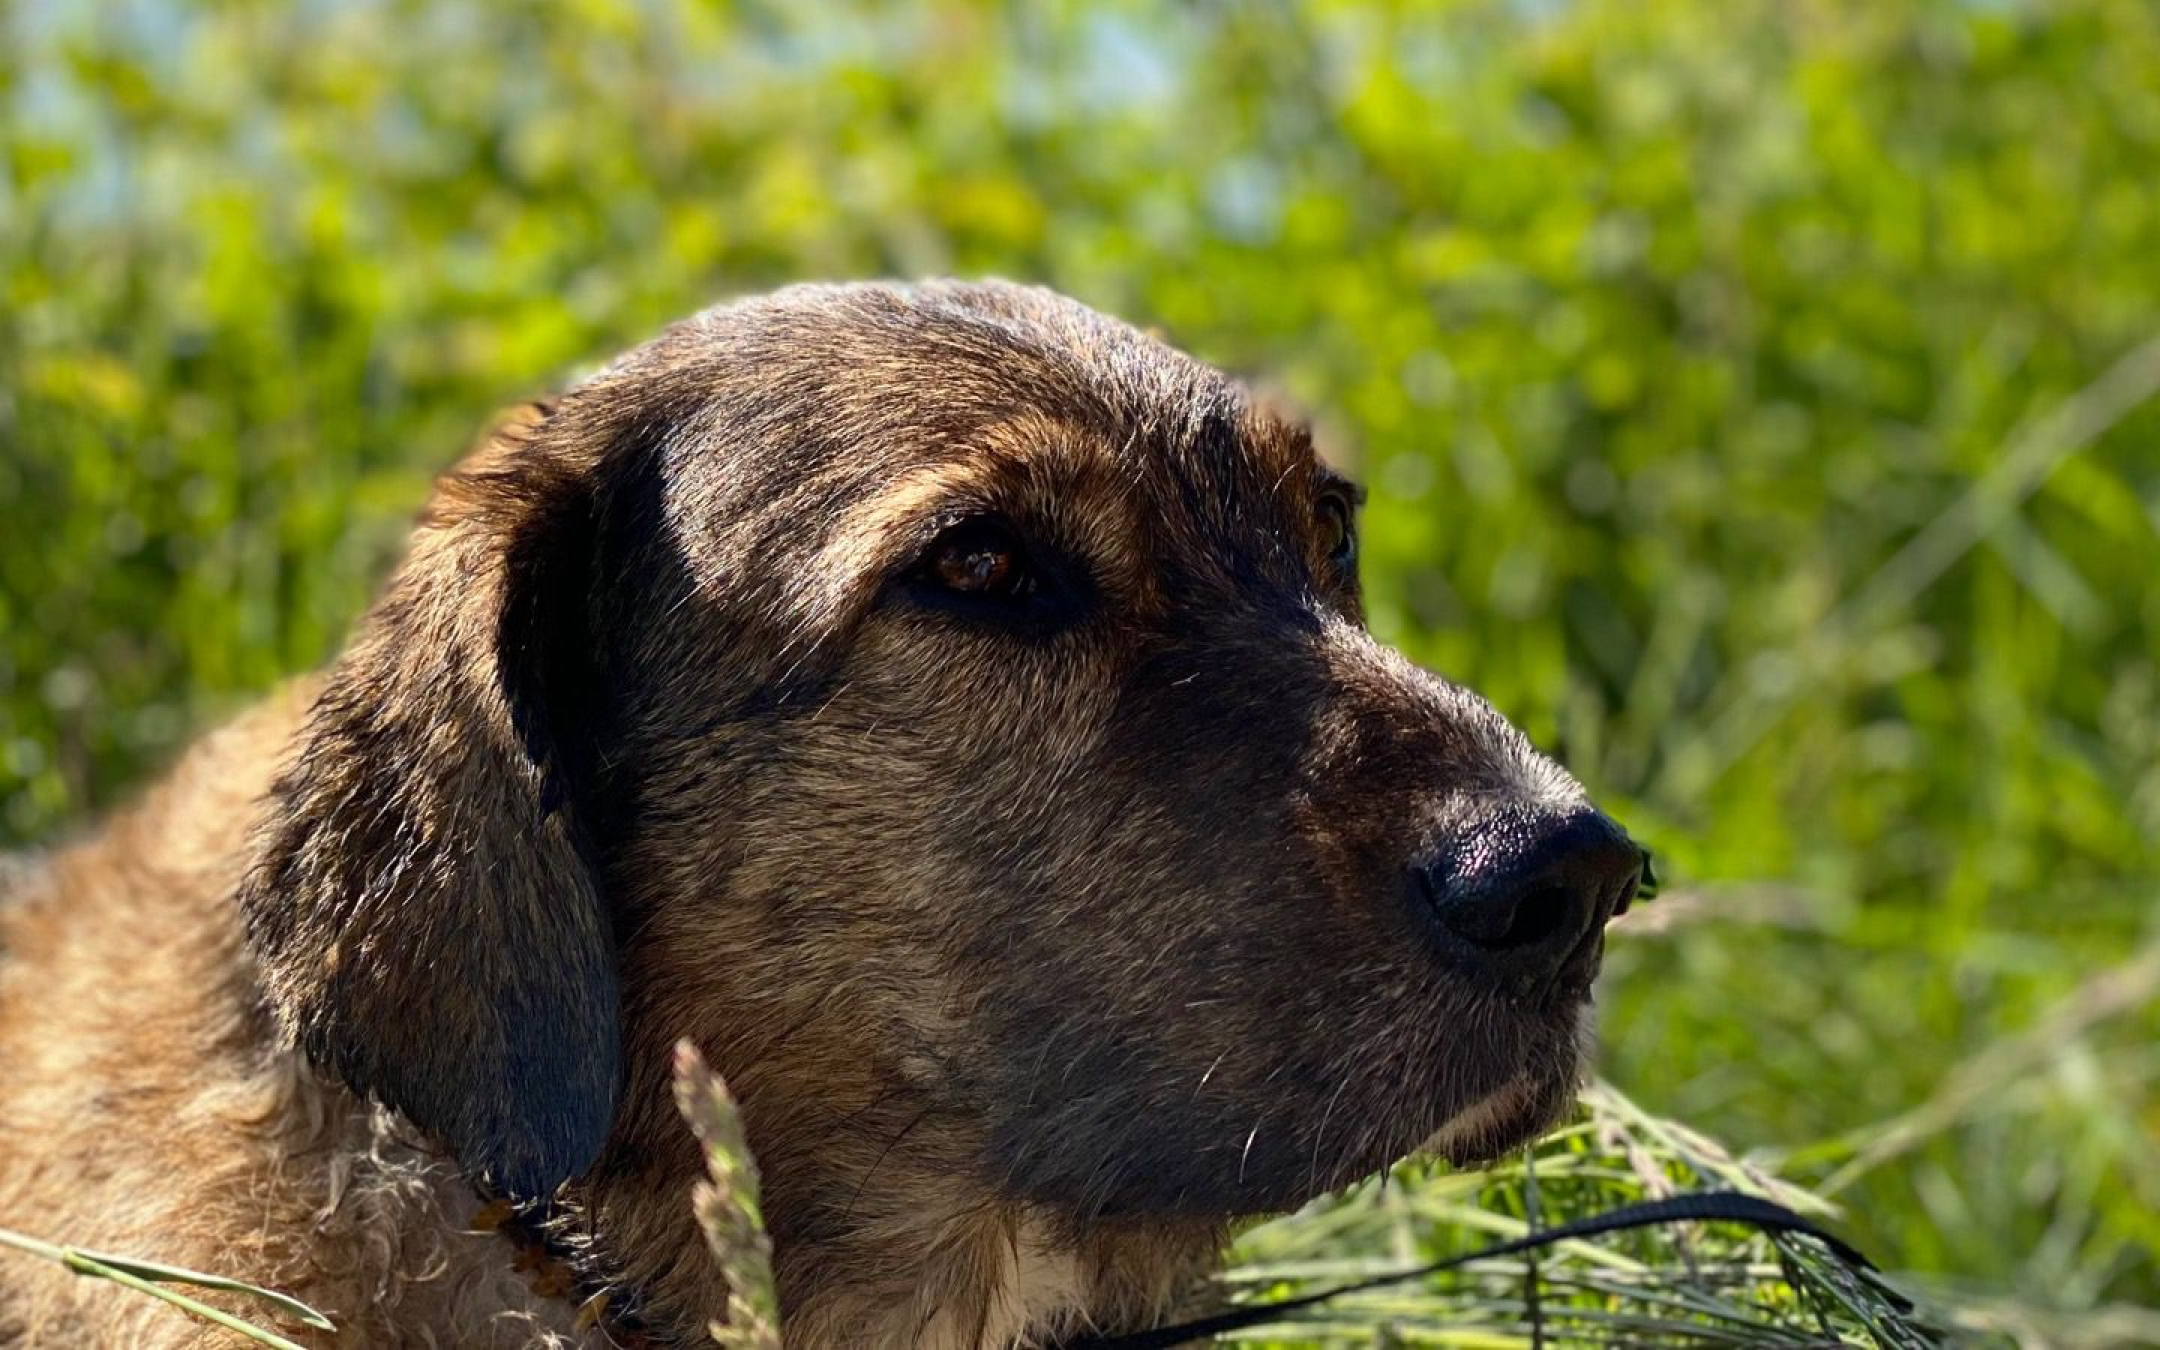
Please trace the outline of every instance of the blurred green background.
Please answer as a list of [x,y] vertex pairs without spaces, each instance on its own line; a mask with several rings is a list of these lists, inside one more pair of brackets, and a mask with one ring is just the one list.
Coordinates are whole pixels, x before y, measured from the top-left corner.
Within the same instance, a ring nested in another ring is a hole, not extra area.
[[1365,551],[1376,627],[1423,661],[1486,692],[1661,850],[1672,892],[1622,931],[1605,988],[1608,1073],[1639,1101],[1775,1157],[1850,1205],[1849,1227],[1887,1263],[2032,1308],[2160,1304],[2160,922],[2160,7],[2143,0],[1376,3],[763,5],[14,0],[0,36],[0,843],[48,840],[120,796],[205,722],[329,653],[389,560],[429,482],[490,416],[710,301],[793,279],[982,272],[1047,282],[1291,392],[1374,486]]

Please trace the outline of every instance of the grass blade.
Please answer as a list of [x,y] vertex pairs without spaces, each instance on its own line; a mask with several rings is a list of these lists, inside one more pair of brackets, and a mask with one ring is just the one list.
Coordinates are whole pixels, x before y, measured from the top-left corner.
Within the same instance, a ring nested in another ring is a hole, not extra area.
[[334,1324],[320,1312],[295,1298],[234,1279],[174,1266],[50,1243],[9,1230],[0,1229],[0,1244],[56,1263],[81,1276],[103,1279],[150,1296],[263,1345],[298,1350],[304,1348],[271,1331],[179,1292],[170,1285],[183,1285],[257,1299],[310,1326],[335,1331]]

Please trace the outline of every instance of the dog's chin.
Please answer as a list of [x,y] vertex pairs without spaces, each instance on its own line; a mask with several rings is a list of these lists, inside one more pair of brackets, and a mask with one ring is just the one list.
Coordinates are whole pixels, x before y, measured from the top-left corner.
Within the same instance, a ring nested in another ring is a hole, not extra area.
[[1457,1167],[1470,1167],[1492,1162],[1541,1136],[1567,1116],[1579,1084],[1574,1074],[1519,1078],[1453,1117],[1421,1145],[1417,1152],[1436,1156]]
[[1540,1137],[1569,1117],[1581,1086],[1595,1025],[1587,1001],[1577,1008],[1538,1018],[1531,1044],[1536,1048],[1512,1075],[1485,1080],[1496,1085],[1455,1109],[1428,1134],[1399,1133],[1390,1147],[1384,1134],[1371,1137],[1365,1150],[1337,1158],[1332,1167],[1318,1160],[1300,1159],[1305,1165],[1241,1194],[1238,1215],[1248,1216],[1285,1210],[1383,1171],[1408,1157],[1436,1157],[1455,1167],[1473,1167],[1496,1161]]
[[1587,1000],[1572,1019],[1573,1024],[1563,1050],[1537,1069],[1528,1069],[1466,1108],[1455,1113],[1416,1150],[1462,1168],[1488,1163],[1537,1139],[1568,1116],[1581,1085],[1587,1049],[1594,1036],[1594,1022]]

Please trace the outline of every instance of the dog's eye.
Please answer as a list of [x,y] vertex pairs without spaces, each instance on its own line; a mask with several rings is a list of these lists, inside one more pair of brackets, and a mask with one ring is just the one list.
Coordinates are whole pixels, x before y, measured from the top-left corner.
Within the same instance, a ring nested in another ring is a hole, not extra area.
[[1339,494],[1330,493],[1320,498],[1317,510],[1320,535],[1331,563],[1339,570],[1346,573],[1353,569],[1356,559],[1356,538],[1350,502]]
[[925,564],[924,577],[946,591],[958,595],[1023,599],[1036,590],[1036,581],[1017,540],[1003,526],[991,521],[968,521],[949,530],[933,545]]
[[1032,552],[1012,524],[1000,516],[979,516],[950,526],[932,542],[907,578],[907,589],[918,602],[976,619],[1027,626],[1054,624],[1072,607],[1066,602],[1080,590],[1063,579],[1066,570],[1055,557]]
[[1011,521],[1001,515],[982,515],[955,523],[935,538],[901,581],[900,591],[917,605],[1016,632],[1044,634],[1060,630],[1083,616],[1098,593],[1085,565],[1055,547],[1032,545]]

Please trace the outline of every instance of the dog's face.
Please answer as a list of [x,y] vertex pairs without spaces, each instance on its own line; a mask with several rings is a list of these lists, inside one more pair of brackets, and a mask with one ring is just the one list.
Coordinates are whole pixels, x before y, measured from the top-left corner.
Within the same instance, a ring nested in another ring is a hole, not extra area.
[[1603,924],[1636,887],[1638,850],[1484,701],[1379,647],[1361,626],[1353,488],[1317,461],[1308,438],[1212,370],[1067,300],[1007,286],[798,290],[692,320],[503,435],[442,489],[431,526],[330,685],[277,804],[247,899],[271,997],[317,1055],[446,1136],[468,1163],[531,1192],[584,1168],[616,1122],[616,1100],[674,1035],[697,1036],[745,1098],[756,1144],[787,1166],[821,1148],[871,1171],[892,1137],[836,1145],[850,1119],[897,1096],[919,1147],[984,1190],[1067,1216],[1228,1216],[1288,1206],[1432,1141],[1457,1160],[1489,1156],[1542,1127],[1570,1096]]

